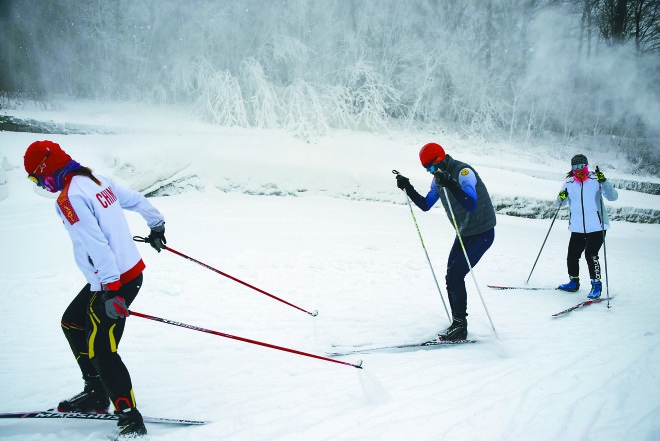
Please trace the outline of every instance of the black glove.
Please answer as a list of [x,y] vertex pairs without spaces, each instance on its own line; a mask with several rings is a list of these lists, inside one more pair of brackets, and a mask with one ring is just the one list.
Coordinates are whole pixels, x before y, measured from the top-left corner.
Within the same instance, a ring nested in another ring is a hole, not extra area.
[[598,182],[598,183],[602,183],[606,181],[606,179],[603,173],[600,171],[598,165],[595,170],[595,176]]
[[450,189],[455,187],[459,185],[458,182],[445,171],[441,170],[437,170],[432,174],[434,175],[436,184]]
[[165,231],[164,222],[152,228],[150,233],[148,237],[146,238],[146,242],[150,244],[153,248],[159,252],[163,248],[165,248],[166,241],[164,233]]
[[411,186],[409,179],[403,176],[404,175],[397,174],[396,177],[397,183],[397,187],[402,190],[404,190]]

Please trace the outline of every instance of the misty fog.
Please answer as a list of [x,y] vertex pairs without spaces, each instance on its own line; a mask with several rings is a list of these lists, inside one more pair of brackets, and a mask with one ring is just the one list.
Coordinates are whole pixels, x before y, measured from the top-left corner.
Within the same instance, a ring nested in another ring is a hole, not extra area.
[[[660,0],[500,0],[484,1],[436,0],[399,1],[395,0],[188,0],[0,0],[0,109],[11,109],[20,97],[46,105],[62,98],[190,105],[203,120],[225,126],[287,129],[310,143],[333,129],[384,131],[392,129],[422,130],[434,133],[451,131],[467,137],[510,141],[526,147],[542,143],[550,152],[555,145],[612,152],[636,161],[637,171],[660,174]],[[618,15],[607,15],[621,4],[628,8]]]

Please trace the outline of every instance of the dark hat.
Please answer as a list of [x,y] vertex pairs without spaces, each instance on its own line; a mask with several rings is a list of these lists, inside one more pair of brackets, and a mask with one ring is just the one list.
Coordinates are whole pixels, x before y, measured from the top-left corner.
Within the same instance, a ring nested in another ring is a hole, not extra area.
[[588,161],[585,155],[581,154],[577,154],[579,155],[575,155],[571,160],[571,166],[581,164],[588,164]]
[[62,150],[58,144],[47,140],[42,141],[37,141],[31,144],[26,151],[24,157],[24,163],[25,169],[28,174],[44,175],[60,169],[68,164],[72,159],[67,153]]
[[424,168],[428,168],[433,165],[444,160],[446,155],[443,147],[436,143],[428,143],[422,147],[419,153],[420,160]]

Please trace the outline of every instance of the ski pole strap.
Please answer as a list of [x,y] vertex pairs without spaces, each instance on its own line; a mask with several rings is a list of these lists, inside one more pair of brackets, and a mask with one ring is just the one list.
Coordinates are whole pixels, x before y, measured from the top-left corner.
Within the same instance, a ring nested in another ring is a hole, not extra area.
[[[284,300],[263,290],[230,275],[202,262],[184,254],[174,249],[163,244],[163,248],[172,253],[177,255],[217,273],[232,280],[270,297],[285,304],[308,314],[315,318],[318,314],[317,309],[311,312]],[[142,242],[149,243],[149,239],[144,237],[134,236],[133,240],[137,242]]]
[[361,360],[354,364],[317,355],[296,350],[271,344],[245,338],[224,333],[191,325],[145,314],[131,310],[130,312],[131,316],[135,316],[163,323],[190,329],[195,331],[207,333],[248,343],[262,346],[295,354],[309,357],[362,369],[362,362]]

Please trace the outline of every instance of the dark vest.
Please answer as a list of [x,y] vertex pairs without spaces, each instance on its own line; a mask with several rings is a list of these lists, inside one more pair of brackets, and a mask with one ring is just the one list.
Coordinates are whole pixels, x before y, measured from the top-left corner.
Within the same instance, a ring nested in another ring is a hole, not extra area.
[[[478,174],[472,167],[465,163],[455,160],[451,156],[446,155],[447,166],[445,170],[455,179],[458,181],[460,171],[465,168],[469,168],[474,172],[477,179],[476,192],[477,196],[477,207],[475,211],[471,213],[467,212],[454,197],[449,189],[447,192],[456,221],[461,236],[471,236],[483,233],[495,227],[496,223],[496,218],[495,211],[486,187]],[[444,189],[441,187],[436,187],[445,210],[450,221],[453,226],[453,221],[448,207]]]

